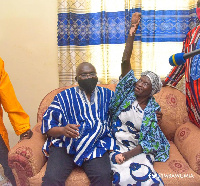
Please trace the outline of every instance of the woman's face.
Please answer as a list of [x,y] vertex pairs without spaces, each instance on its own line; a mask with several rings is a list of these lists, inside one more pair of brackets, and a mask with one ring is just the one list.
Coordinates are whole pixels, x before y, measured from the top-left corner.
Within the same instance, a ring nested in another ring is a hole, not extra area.
[[136,82],[135,89],[134,91],[136,96],[141,97],[149,97],[152,91],[152,85],[150,79],[146,76],[141,76],[141,78]]

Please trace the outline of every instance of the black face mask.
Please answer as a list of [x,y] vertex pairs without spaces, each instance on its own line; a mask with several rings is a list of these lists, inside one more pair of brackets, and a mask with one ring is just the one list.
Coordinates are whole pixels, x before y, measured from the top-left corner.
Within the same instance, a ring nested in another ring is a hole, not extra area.
[[81,88],[84,89],[85,92],[87,93],[91,93],[95,88],[97,84],[98,80],[98,78],[87,78],[89,79],[84,79],[78,80],[78,83]]

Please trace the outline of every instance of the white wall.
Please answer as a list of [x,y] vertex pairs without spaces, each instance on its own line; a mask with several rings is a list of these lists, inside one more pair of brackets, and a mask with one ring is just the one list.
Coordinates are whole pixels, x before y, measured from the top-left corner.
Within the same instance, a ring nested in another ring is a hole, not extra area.
[[[31,129],[36,124],[37,110],[41,100],[50,91],[58,87],[59,86],[58,79],[57,54],[57,0],[0,0],[0,55],[5,63],[5,68],[8,73],[15,90],[18,99],[24,109],[30,117]],[[4,122],[8,130],[11,148],[18,141],[19,137],[16,136],[7,116],[7,113],[4,113]]]

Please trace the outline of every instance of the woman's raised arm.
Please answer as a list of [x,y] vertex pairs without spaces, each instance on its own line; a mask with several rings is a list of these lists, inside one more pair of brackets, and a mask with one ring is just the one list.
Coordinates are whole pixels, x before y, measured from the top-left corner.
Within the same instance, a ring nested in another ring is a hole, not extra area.
[[128,37],[127,39],[125,48],[122,59],[121,68],[122,77],[124,77],[131,69],[131,67],[130,60],[133,48],[133,44],[135,36],[135,34],[139,24],[141,16],[141,13],[135,12],[132,16],[131,21],[131,25]]

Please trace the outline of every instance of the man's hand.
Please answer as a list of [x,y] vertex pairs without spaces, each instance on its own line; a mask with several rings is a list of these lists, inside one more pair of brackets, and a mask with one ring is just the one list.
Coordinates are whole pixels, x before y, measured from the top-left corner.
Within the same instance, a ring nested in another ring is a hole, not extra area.
[[80,125],[74,124],[68,124],[64,127],[54,127],[48,130],[50,131],[47,131],[47,135],[51,136],[56,138],[61,136],[63,135],[70,138],[75,138],[79,136],[79,131],[78,133],[79,129],[77,129],[81,126]]
[[63,135],[67,137],[74,138],[78,137],[79,135],[79,131],[78,133],[79,129],[77,129],[81,126],[80,125],[74,124],[68,124],[62,129],[63,131]]
[[129,33],[131,37],[134,33],[135,34],[136,31],[140,21],[141,17],[141,13],[137,12],[135,12],[132,16],[131,21],[131,25],[130,32]]
[[32,136],[33,132],[30,130],[27,131],[20,135],[20,140],[26,139],[30,139]]

